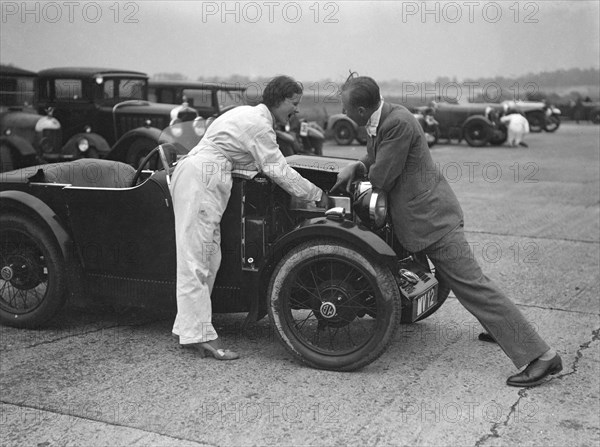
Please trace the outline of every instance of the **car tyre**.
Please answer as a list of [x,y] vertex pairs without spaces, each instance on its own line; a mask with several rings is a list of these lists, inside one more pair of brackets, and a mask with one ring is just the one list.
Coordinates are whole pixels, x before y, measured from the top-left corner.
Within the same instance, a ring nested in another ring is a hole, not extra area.
[[475,147],[483,147],[489,143],[492,137],[492,133],[493,129],[491,127],[487,122],[482,119],[477,119],[469,121],[465,124],[464,129],[464,138],[470,146]]
[[66,275],[63,256],[54,237],[46,227],[29,217],[14,213],[7,213],[0,216],[0,282],[0,320],[2,324],[18,327],[34,327],[41,326],[53,317],[63,306],[66,298]]
[[529,123],[530,132],[535,133],[539,133],[544,129],[545,125],[545,114],[540,111],[534,111],[536,112],[531,112],[526,115],[526,117]]
[[334,136],[335,140],[338,145],[350,145],[355,138],[355,131],[353,127],[349,122],[345,121],[338,121],[333,128],[334,132]]
[[590,114],[590,121],[595,124],[600,124],[600,111],[597,111]]
[[293,356],[312,367],[329,370],[350,371],[364,367],[380,357],[391,342],[400,320],[401,304],[400,293],[392,271],[374,256],[366,254],[348,244],[326,239],[304,242],[290,250],[276,266],[268,287],[269,314],[279,339]]
[[559,128],[560,124],[560,120],[559,116],[554,115],[548,116],[545,121],[545,126],[544,130],[548,132],[554,132]]

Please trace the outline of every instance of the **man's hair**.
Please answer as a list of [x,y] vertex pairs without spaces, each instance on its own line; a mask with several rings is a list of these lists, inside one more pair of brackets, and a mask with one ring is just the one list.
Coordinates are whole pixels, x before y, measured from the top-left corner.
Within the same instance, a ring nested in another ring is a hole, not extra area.
[[379,104],[381,96],[379,87],[375,81],[371,78],[366,76],[358,76],[354,77],[352,73],[343,85],[341,89],[342,92],[348,92],[349,103],[354,107],[360,107],[371,108],[375,107]]
[[270,108],[279,106],[286,98],[291,98],[295,94],[303,94],[303,87],[301,83],[288,76],[280,75],[270,80],[264,90],[261,102]]

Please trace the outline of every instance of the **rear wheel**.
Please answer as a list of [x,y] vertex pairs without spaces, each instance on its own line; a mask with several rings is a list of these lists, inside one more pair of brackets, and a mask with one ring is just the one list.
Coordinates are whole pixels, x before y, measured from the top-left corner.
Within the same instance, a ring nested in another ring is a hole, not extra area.
[[30,218],[17,214],[10,213],[0,215],[0,320],[3,324],[19,327],[34,327],[43,324],[55,315],[64,304],[66,295],[66,281],[63,255],[49,230]]
[[345,121],[340,121],[335,124],[334,129],[334,137],[338,145],[348,145],[352,143],[355,138],[355,132],[353,126],[349,122]]
[[545,124],[545,131],[550,132],[554,132],[559,128],[560,124],[560,117],[555,115],[551,115],[551,116],[546,117]]
[[545,123],[545,114],[539,110],[535,112],[531,112],[526,115],[526,117],[529,123],[530,132],[535,133],[539,133],[544,129]]
[[505,126],[500,126],[500,127],[493,129],[492,136],[490,140],[490,144],[495,146],[499,146],[503,144],[507,141],[508,135],[507,130]]
[[473,147],[483,147],[489,143],[492,137],[492,128],[487,122],[482,119],[477,119],[469,122],[465,124],[464,129],[464,137],[468,144]]
[[600,124],[600,111],[597,111],[590,114],[590,121],[595,124]]
[[323,239],[304,243],[292,249],[278,264],[271,278],[268,291],[270,317],[276,328],[278,336],[288,351],[305,363],[315,368],[343,371],[356,370],[374,361],[384,352],[392,340],[400,318],[400,293],[392,272],[374,257],[368,256],[349,245]]

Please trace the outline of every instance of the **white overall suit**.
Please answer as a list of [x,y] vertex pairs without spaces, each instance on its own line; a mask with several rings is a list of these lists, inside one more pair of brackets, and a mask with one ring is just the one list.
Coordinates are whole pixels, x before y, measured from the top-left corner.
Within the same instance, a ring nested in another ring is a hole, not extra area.
[[230,196],[232,183],[231,170],[238,169],[262,172],[291,195],[306,201],[317,201],[321,199],[322,191],[291,168],[278,148],[272,114],[263,103],[256,106],[240,106],[220,116],[211,124],[202,140],[186,157],[180,160],[173,174],[170,187],[174,208],[177,257],[177,314],[172,332],[180,337],[180,345],[211,341],[218,337],[212,323],[212,309],[210,297],[221,260],[220,243],[220,222]]
[[508,143],[512,146],[516,146],[523,141],[525,135],[530,132],[528,120],[522,115],[518,113],[511,113],[511,114],[501,117],[501,122],[507,125],[508,135]]

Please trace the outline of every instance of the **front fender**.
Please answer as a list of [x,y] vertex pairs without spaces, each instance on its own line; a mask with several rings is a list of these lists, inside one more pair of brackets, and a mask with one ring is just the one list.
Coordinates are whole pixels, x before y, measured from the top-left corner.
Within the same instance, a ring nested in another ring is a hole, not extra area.
[[79,154],[78,143],[82,138],[86,138],[89,142],[89,146],[97,151],[100,158],[104,158],[110,151],[110,146],[104,138],[98,134],[94,133],[78,133],[70,138],[64,146],[62,150],[62,156],[72,156],[68,158],[80,158]]
[[162,132],[162,131],[154,127],[142,127],[133,129],[125,133],[114,145],[105,158],[111,160],[123,161],[127,159],[127,152],[130,146],[135,140],[142,139],[148,139],[154,141],[158,146]]
[[71,293],[78,294],[82,291],[83,284],[82,279],[83,277],[80,264],[76,261],[74,245],[72,238],[59,221],[57,215],[51,208],[38,198],[21,191],[9,190],[0,192],[0,208],[4,214],[9,210],[13,210],[24,214],[44,224],[55,237],[66,263],[69,288]]
[[489,119],[482,115],[474,115],[469,117],[464,121],[463,126],[464,127],[468,125],[470,123],[476,121],[480,121],[484,122],[491,127],[495,126],[492,123]]
[[0,138],[0,142],[7,145],[18,152],[22,157],[31,156],[37,155],[37,152],[33,146],[29,141],[22,137],[17,135],[1,136]]
[[390,268],[394,269],[396,265],[397,259],[395,252],[386,242],[374,233],[364,227],[358,225],[350,220],[337,221],[321,217],[306,220],[298,227],[275,242],[272,253],[272,264],[274,265],[279,262],[284,255],[293,247],[307,240],[311,240],[317,238],[324,238],[340,240],[351,244],[372,256],[376,256],[386,263]]

